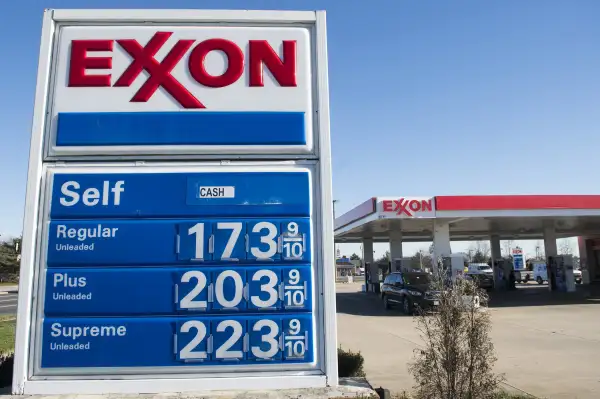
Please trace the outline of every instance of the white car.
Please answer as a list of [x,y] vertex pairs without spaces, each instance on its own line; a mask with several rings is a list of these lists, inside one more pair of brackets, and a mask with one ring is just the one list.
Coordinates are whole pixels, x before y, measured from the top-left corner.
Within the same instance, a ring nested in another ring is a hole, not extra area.
[[493,274],[493,270],[489,265],[485,264],[473,264],[468,266],[468,269],[467,273],[474,274]]
[[[547,269],[545,264],[534,264],[534,280],[538,282],[538,284],[542,284],[546,281],[548,281]],[[573,274],[575,283],[580,284],[582,283],[582,273],[580,269],[573,269]]]
[[536,282],[541,285],[542,284],[546,281],[548,281],[547,269],[546,264],[542,263],[537,263],[533,265],[533,277]]

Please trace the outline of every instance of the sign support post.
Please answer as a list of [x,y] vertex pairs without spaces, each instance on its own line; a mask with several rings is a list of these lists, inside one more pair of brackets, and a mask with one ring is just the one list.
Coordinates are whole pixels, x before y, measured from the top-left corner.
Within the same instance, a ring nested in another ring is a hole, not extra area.
[[288,11],[104,10],[45,10],[30,152],[21,270],[13,394],[56,394],[143,393],[324,387],[337,385],[335,285],[326,34],[325,12]]

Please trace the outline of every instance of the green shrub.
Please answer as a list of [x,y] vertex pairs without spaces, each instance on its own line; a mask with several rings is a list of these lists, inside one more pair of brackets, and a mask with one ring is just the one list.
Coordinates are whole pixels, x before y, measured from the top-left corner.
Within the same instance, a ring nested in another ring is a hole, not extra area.
[[364,359],[360,352],[355,352],[343,350],[342,348],[338,348],[338,376],[342,378],[347,377],[365,377],[365,373],[363,369]]

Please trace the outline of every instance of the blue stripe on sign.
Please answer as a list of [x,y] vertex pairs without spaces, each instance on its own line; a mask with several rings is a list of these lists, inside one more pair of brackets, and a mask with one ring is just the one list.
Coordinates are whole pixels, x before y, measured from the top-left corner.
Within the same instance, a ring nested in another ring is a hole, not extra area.
[[304,112],[204,112],[133,112],[120,113],[116,112],[98,113],[59,113],[56,146],[99,146],[196,145],[306,145]]

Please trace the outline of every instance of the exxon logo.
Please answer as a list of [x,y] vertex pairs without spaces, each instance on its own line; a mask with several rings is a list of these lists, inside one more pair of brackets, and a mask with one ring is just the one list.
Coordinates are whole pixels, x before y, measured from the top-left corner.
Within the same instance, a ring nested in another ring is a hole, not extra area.
[[[297,51],[296,40],[283,40],[281,58],[266,40],[249,40],[247,60],[242,49],[235,43],[226,39],[214,38],[198,42],[192,39],[180,39],[168,51],[165,57],[160,61],[154,58],[174,32],[156,32],[144,46],[134,39],[100,40],[72,40],[71,45],[68,79],[68,87],[111,87],[112,73],[91,74],[87,71],[98,70],[110,71],[112,67],[112,56],[93,56],[93,52],[113,52],[115,43],[123,49],[131,58],[131,62],[127,69],[118,77],[112,87],[129,87],[144,70],[149,76],[129,102],[147,102],[159,88],[163,89],[184,108],[191,109],[205,108],[204,104],[170,73],[189,51],[187,69],[190,75],[197,84],[212,88],[222,88],[237,82],[242,76],[247,63],[249,72],[248,83],[249,87],[264,87],[264,66],[268,69],[276,82],[282,87],[297,87],[296,66]],[[227,67],[221,75],[210,75],[205,68],[204,62],[208,54],[214,51],[221,51],[227,59]]]
[[404,215],[412,217],[418,212],[429,212],[433,210],[431,198],[427,200],[423,199],[409,199],[401,198],[397,200],[383,200],[382,202],[383,212],[394,212],[398,215]]

